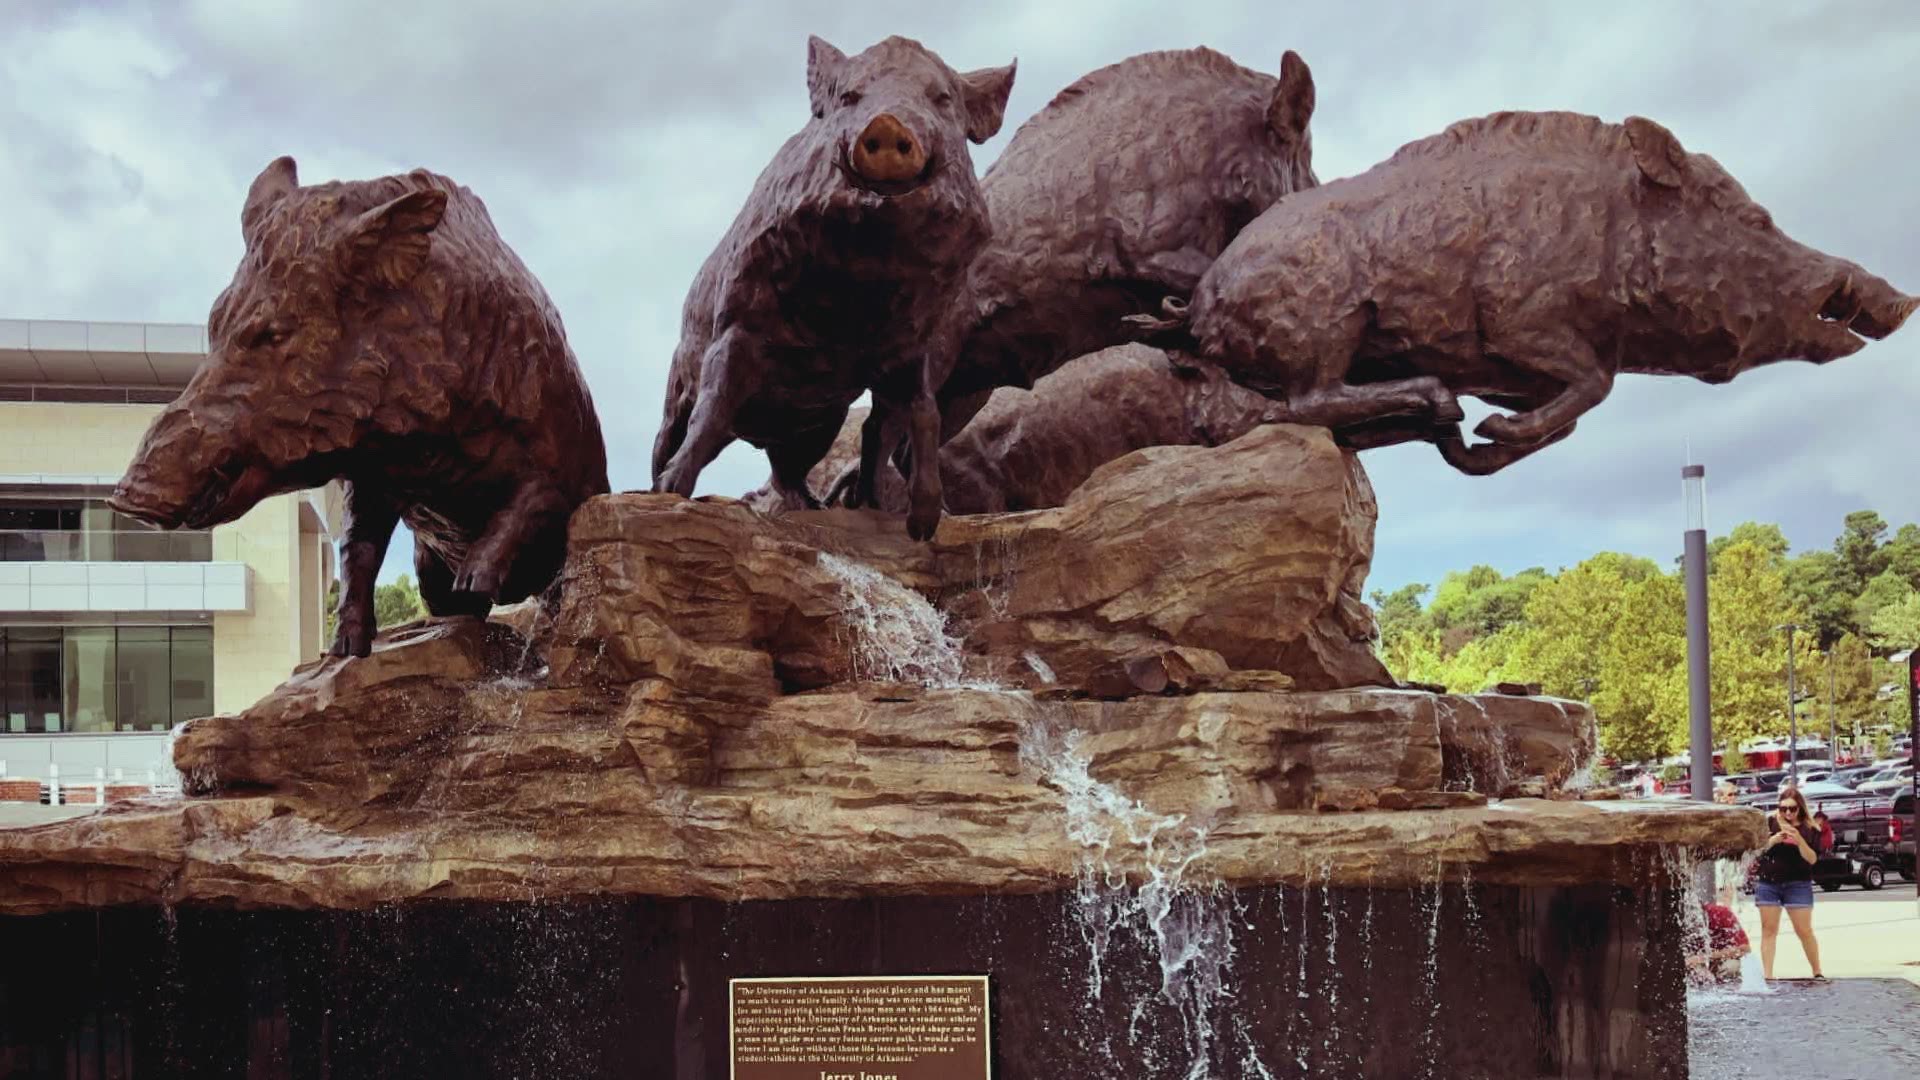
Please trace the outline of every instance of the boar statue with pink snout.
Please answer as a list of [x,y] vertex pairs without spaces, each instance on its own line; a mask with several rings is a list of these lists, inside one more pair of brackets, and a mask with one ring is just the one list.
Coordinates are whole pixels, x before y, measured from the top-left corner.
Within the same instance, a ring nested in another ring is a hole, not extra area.
[[447,178],[423,170],[371,180],[301,186],[291,157],[272,162],[252,184],[241,218],[246,254],[209,314],[209,356],[182,394],[156,418],[110,502],[117,510],[164,527],[206,528],[232,521],[269,496],[342,480],[346,496],[338,628],[330,654],[366,656],[375,636],[374,583],[394,529],[403,519],[415,535],[415,562],[422,597],[432,615],[485,615],[495,602],[513,602],[545,591],[562,567],[570,512],[586,499],[608,491],[605,446],[593,404],[555,309],[541,286],[497,233],[480,198]]
[[[806,477],[831,447],[854,399],[871,390],[879,413],[904,415],[917,460],[936,461],[941,423],[935,396],[958,357],[963,287],[969,268],[990,237],[989,214],[967,145],[992,139],[1001,127],[1015,72],[1013,65],[958,73],[919,42],[893,36],[851,57],[818,38],[810,39],[806,71],[811,117],[766,166],[742,210],[698,273],[685,303],[652,464],[655,490],[690,496],[700,473],[730,441],[741,438],[767,452],[780,505],[790,509],[819,506]],[[942,512],[938,469],[924,469],[912,477],[908,530],[918,540],[931,537]]]
[[[1225,368],[1235,381],[1285,403],[1282,419],[1325,426],[1356,449],[1416,440],[1432,441],[1450,464],[1471,475],[1495,471],[1569,435],[1579,417],[1606,398],[1618,373],[1682,375],[1721,384],[1752,368],[1785,360],[1833,361],[1897,330],[1920,303],[1862,267],[1797,243],[1712,157],[1686,151],[1670,130],[1642,117],[1615,124],[1575,113],[1504,112],[1455,124],[1439,135],[1409,145],[1366,173],[1289,195],[1247,227],[1203,276],[1189,304],[1169,301],[1165,318],[1133,317],[1148,339],[1192,349]],[[1459,395],[1472,395],[1512,413],[1489,416],[1474,430],[1488,442],[1466,444]]]

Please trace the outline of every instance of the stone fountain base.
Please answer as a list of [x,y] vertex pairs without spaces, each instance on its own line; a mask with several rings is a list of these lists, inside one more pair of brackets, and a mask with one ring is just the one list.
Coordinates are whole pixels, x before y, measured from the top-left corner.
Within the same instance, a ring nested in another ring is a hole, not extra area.
[[1100,952],[1097,996],[1084,907],[1070,894],[745,902],[613,898],[555,903],[432,903],[350,912],[127,908],[0,921],[0,995],[0,1074],[35,1075],[33,1062],[77,1062],[77,1075],[163,1077],[550,1077],[703,1080],[727,1076],[727,980],[755,976],[990,973],[993,1076],[1007,1080],[1072,1077],[1182,1080],[1197,1058],[1213,1061],[1208,1077],[1686,1077],[1686,1029],[1678,927],[1663,893],[1603,886],[1450,885],[1415,888],[1249,888],[1207,902],[1232,921],[1231,996],[1169,1001],[1162,991],[1161,952],[1131,924]]
[[[370,658],[311,664],[247,712],[188,723],[173,751],[190,798],[129,803],[80,820],[0,833],[1,930],[27,955],[77,959],[7,969],[0,1043],[23,1053],[130,1045],[147,1071],[260,1076],[445,1075],[724,1076],[725,980],[739,975],[986,973],[991,979],[997,1076],[1679,1076],[1686,1066],[1675,852],[1738,853],[1761,838],[1756,811],[1677,803],[1584,803],[1564,788],[1593,755],[1592,715],[1580,704],[1507,694],[1443,695],[1397,685],[1373,655],[1363,588],[1375,509],[1363,471],[1322,432],[1274,425],[1223,446],[1144,450],[1100,468],[1061,508],[948,519],[932,545],[911,544],[889,515],[828,511],[770,519],[734,501],[623,494],[590,501],[576,514],[558,616],[505,624],[435,620],[385,635]],[[85,985],[44,992],[49,969]]]

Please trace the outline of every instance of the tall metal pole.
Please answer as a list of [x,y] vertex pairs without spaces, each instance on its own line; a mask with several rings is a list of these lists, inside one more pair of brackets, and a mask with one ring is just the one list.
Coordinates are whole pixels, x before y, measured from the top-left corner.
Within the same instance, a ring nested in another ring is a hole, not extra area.
[[1829,767],[1835,769],[1839,768],[1839,753],[1837,743],[1837,723],[1835,711],[1835,684],[1836,676],[1833,657],[1834,653],[1833,647],[1829,646],[1823,651],[1829,676],[1828,714],[1829,726]]
[[1797,728],[1796,689],[1794,669],[1793,643],[1794,633],[1801,628],[1796,624],[1789,623],[1775,628],[1785,630],[1787,637],[1787,708],[1790,726],[1788,779],[1797,781]]
[[1695,801],[1711,802],[1713,780],[1713,739],[1711,718],[1707,546],[1704,500],[1704,466],[1689,463],[1682,470],[1686,523],[1683,555],[1686,598],[1691,760],[1691,796]]

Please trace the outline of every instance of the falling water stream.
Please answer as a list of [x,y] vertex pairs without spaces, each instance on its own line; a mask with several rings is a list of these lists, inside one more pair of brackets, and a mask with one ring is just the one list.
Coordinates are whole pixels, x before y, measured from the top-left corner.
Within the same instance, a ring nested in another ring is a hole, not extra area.
[[[1186,815],[1156,811],[1094,776],[1084,734],[1071,726],[1062,707],[1034,701],[1033,695],[1000,684],[966,679],[962,639],[951,632],[945,615],[916,592],[869,566],[823,552],[818,564],[840,583],[845,600],[842,616],[851,634],[856,673],[862,678],[917,682],[931,688],[965,688],[1005,695],[1021,703],[1027,716],[1020,738],[1019,759],[1060,795],[1068,836],[1080,849],[1076,875],[1076,922],[1090,952],[1085,992],[1094,1003],[1110,991],[1104,960],[1123,934],[1149,944],[1160,968],[1159,998],[1181,1019],[1188,1080],[1204,1080],[1224,1072],[1215,1062],[1232,1058],[1227,1036],[1241,1044],[1238,1065],[1245,1076],[1273,1077],[1238,1024],[1221,1031],[1217,1018],[1233,995],[1235,901],[1228,890],[1190,879],[1189,868],[1207,853],[1207,829],[1188,822]],[[1141,1045],[1141,1021],[1151,1001],[1134,1001],[1129,1038],[1135,1052],[1151,1056],[1155,1048]],[[1041,658],[1029,654],[1025,663],[1046,682],[1055,675]],[[1114,1075],[1127,1075],[1126,1062],[1114,1059]]]

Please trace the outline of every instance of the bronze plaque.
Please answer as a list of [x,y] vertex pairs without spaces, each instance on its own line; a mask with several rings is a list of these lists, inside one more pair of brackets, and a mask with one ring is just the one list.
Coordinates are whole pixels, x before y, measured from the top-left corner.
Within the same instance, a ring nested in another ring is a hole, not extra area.
[[989,1017],[986,975],[789,978],[743,978],[730,980],[730,1048],[732,1080],[989,1080]]

